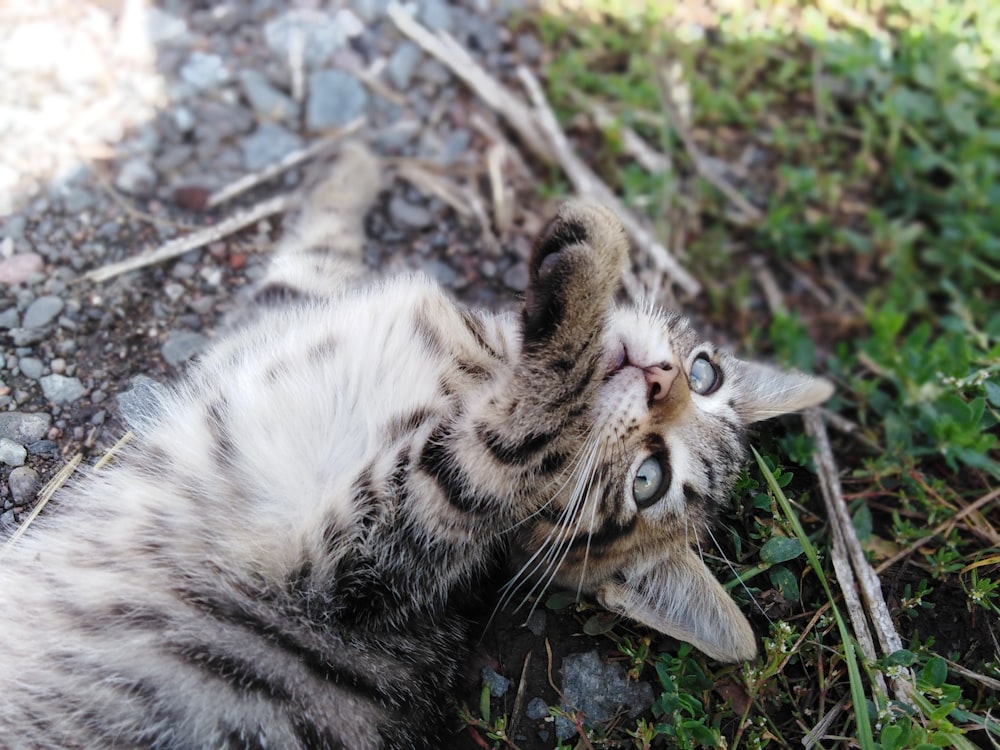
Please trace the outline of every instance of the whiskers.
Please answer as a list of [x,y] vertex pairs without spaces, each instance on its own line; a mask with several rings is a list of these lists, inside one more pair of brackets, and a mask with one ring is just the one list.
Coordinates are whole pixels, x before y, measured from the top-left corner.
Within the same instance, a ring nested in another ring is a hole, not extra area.
[[[733,564],[724,553],[722,548],[710,527],[706,526],[706,530],[714,545],[719,554],[720,559],[725,563],[748,596],[753,605],[767,620],[770,626],[773,622],[754,596]],[[695,529],[695,539],[700,558],[704,561],[704,554],[697,533],[697,529]]]
[[[550,498],[529,520],[535,518],[561,496],[568,493],[568,500],[552,524],[547,536],[509,581],[500,590],[501,596],[491,616],[491,621],[498,611],[511,604],[519,592],[530,582],[532,586],[522,596],[514,611],[520,611],[531,599],[535,599],[527,616],[531,616],[539,600],[552,583],[570,550],[573,539],[577,538],[586,524],[588,541],[584,559],[584,572],[589,554],[589,542],[596,518],[597,502],[593,503],[589,514],[585,512],[595,478],[601,463],[602,449],[606,441],[592,433],[583,443],[565,469],[563,481]],[[582,573],[578,596],[585,576]]]

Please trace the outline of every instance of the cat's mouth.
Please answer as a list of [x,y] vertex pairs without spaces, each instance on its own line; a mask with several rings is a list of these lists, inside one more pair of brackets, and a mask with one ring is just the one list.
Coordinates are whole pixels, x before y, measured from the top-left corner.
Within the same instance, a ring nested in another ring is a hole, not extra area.
[[619,373],[629,368],[633,368],[641,372],[645,381],[647,390],[647,399],[650,405],[659,400],[666,398],[677,376],[677,368],[666,362],[657,364],[645,365],[634,362],[630,357],[625,343],[620,343],[614,353],[610,358],[604,381],[606,383]]

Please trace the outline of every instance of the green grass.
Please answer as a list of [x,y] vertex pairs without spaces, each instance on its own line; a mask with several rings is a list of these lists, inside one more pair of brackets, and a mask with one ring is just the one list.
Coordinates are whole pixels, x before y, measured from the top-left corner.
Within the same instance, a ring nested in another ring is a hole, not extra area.
[[[553,56],[546,71],[549,96],[586,160],[667,238],[683,237],[684,263],[707,285],[703,296],[686,302],[699,320],[730,333],[741,350],[827,373],[839,386],[830,408],[857,425],[854,435],[834,435],[841,478],[855,525],[873,565],[898,558],[880,574],[904,650],[865,661],[843,617],[807,438],[795,420],[764,428],[755,439],[759,460],[745,471],[718,537],[748,589],[729,582],[736,598],[779,599],[762,659],[739,670],[713,668],[686,646],[672,653],[620,643],[635,672],[651,664],[661,693],[651,718],[621,725],[615,735],[590,738],[594,747],[792,747],[826,716],[824,747],[920,748],[1000,744],[996,720],[1000,699],[987,680],[1000,678],[999,658],[988,638],[1000,614],[1000,512],[996,499],[965,511],[1000,483],[1000,50],[1000,5],[984,0],[809,3],[763,1],[719,17],[691,16],[702,4],[637,4],[605,1],[543,15],[537,28]],[[661,73],[678,70],[671,88],[691,114],[682,125],[762,217],[737,221],[727,198],[701,177],[665,106]],[[673,161],[670,173],[648,174],[624,150],[622,134],[629,127]],[[876,673],[898,675],[910,667],[917,679],[909,706],[880,693]],[[761,264],[784,292],[781,309],[769,310],[757,281]],[[595,101],[617,115],[616,126],[581,126]],[[955,650],[955,628],[983,642]]]

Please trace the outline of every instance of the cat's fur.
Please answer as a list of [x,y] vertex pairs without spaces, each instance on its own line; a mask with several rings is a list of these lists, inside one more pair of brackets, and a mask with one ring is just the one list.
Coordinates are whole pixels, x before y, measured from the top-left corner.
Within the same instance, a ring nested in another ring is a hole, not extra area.
[[[523,577],[578,586],[618,612],[691,641],[718,659],[750,659],[757,649],[747,623],[693,550],[743,458],[742,436],[748,422],[817,403],[830,393],[826,382],[742,362],[703,344],[676,315],[613,304],[629,243],[611,212],[591,203],[568,203],[542,234],[530,260],[530,283],[521,315],[499,315],[463,308],[422,275],[410,275],[363,286],[359,274],[364,214],[379,188],[377,166],[364,149],[351,148],[307,202],[295,229],[286,237],[243,325],[218,343],[138,427],[138,438],[112,466],[72,485],[0,563],[0,747],[355,748],[432,746],[443,726],[483,577],[498,563],[513,532],[518,537]],[[632,496],[637,468],[651,454],[667,474],[661,498],[641,509]],[[697,357],[710,359],[722,383],[711,396],[692,393],[688,375]]]

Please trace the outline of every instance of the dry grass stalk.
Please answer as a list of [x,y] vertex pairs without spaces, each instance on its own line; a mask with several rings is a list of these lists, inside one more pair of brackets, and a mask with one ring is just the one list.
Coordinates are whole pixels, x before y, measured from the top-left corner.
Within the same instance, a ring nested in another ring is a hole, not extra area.
[[662,101],[671,126],[681,140],[699,175],[721,192],[738,212],[737,216],[729,217],[739,224],[750,224],[760,222],[763,218],[762,213],[752,204],[712,166],[695,141],[690,131],[678,111],[671,93],[671,87],[666,75],[660,75],[660,83],[664,93]]
[[188,235],[171,240],[153,251],[96,269],[85,275],[83,279],[95,282],[103,282],[122,274],[170,260],[192,250],[227,237],[265,218],[285,212],[295,204],[294,194],[282,194],[261,202],[215,225],[198,230]]
[[434,34],[417,21],[399,3],[391,2],[386,13],[401,32],[428,53],[440,61],[465,83],[492,109],[501,113],[536,157],[549,164],[553,161],[547,142],[529,109],[508,90],[485,71],[454,38],[445,32]]
[[[861,547],[842,492],[836,466],[825,425],[818,410],[807,410],[803,416],[806,432],[816,441],[813,457],[820,480],[821,493],[833,533],[833,554],[836,573],[850,610],[856,634],[863,647],[866,639],[870,642],[865,614],[870,620],[883,654],[887,656],[902,649],[902,641],[896,629],[883,595],[878,575],[869,563]],[[908,702],[913,675],[892,681],[897,700]],[[857,612],[856,585],[864,601],[865,609]],[[872,645],[872,653],[864,653],[870,659],[877,658]],[[843,563],[845,559],[850,562],[845,571]]]
[[614,210],[639,248],[647,254],[653,262],[687,293],[694,296],[701,292],[701,284],[689,274],[663,245],[659,243],[639,220],[575,153],[559,125],[537,79],[531,71],[521,65],[518,73],[535,107],[536,116],[552,146],[558,162],[570,180],[578,194],[601,202]]
[[34,507],[21,524],[0,549],[0,561],[27,530],[37,517],[58,489],[64,485],[82,461],[82,454],[76,453],[52,478],[42,490]]
[[302,148],[294,150],[276,162],[267,166],[260,170],[250,173],[212,193],[206,201],[206,208],[213,208],[246,192],[294,167],[331,149],[345,138],[355,133],[363,126],[366,120],[360,116],[329,136],[314,142]]
[[[535,107],[534,112],[505,87],[482,69],[456,40],[443,31],[435,34],[424,27],[396,2],[389,5],[388,14],[400,31],[451,70],[454,75],[464,82],[492,109],[497,112],[508,122],[535,157],[548,164],[555,162],[563,169],[579,194],[605,203],[618,214],[641,251],[647,253],[656,265],[689,294],[697,295],[702,287],[651,234],[614,194],[574,153],[556,120],[535,77],[524,67],[519,68],[519,74]],[[645,296],[644,291],[634,278],[625,279],[626,290],[633,296]]]

